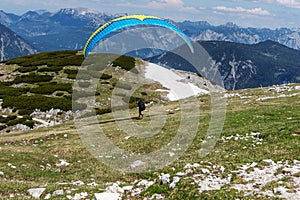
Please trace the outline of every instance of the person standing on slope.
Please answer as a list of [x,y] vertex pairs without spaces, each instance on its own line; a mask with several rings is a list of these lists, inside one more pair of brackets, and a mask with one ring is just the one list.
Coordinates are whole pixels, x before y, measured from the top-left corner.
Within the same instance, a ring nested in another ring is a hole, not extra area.
[[139,114],[139,118],[142,117],[143,118],[142,110],[143,112],[145,109],[145,102],[144,104],[143,100],[140,99],[138,102]]

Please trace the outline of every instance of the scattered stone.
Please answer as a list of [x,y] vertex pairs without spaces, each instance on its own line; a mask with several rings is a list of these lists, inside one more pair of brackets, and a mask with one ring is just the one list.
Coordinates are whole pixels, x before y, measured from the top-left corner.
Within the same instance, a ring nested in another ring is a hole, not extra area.
[[131,169],[135,169],[142,166],[145,166],[146,163],[140,160],[136,160],[138,161],[134,161],[130,166]]
[[131,191],[133,188],[133,186],[129,186],[131,185],[122,187],[123,190],[126,191]]
[[93,182],[86,185],[93,187],[95,187],[99,185],[95,182]]
[[46,165],[46,169],[49,170],[51,169],[51,164],[47,163]]
[[[260,167],[261,168],[255,167],[251,170],[249,170],[251,164],[246,164],[239,168],[242,170],[235,171],[231,171],[233,172],[244,180],[248,184],[235,184],[230,187],[236,189],[239,191],[251,191],[251,195],[261,195],[265,196],[282,198],[287,199],[296,199],[299,197],[300,193],[299,187],[296,185],[299,185],[300,179],[296,177],[293,177],[293,174],[296,174],[300,172],[300,165],[294,162],[290,165],[288,160],[284,162],[280,161],[276,163],[269,159],[264,160],[264,162],[269,164],[268,166]],[[277,187],[272,190],[263,190],[264,186],[272,182],[276,182],[279,184],[283,184],[283,181],[280,181],[284,178],[289,178],[290,180],[286,182],[287,186],[292,187],[298,187],[291,190],[286,188],[282,186]],[[281,168],[280,173],[277,171]]]
[[211,190],[218,190],[225,185],[229,184],[231,181],[231,176],[229,175],[228,177],[224,178],[222,178],[218,176],[210,174],[208,175],[204,174],[206,175],[198,175],[194,176],[194,179],[195,183],[199,185],[199,192],[201,192]]
[[172,157],[176,154],[173,152],[168,152],[169,156]]
[[179,176],[183,176],[187,174],[183,172],[182,172],[177,172],[176,175]]
[[236,97],[240,97],[242,96],[238,93],[225,93],[224,96],[224,98],[229,98]]
[[153,184],[156,182],[152,181],[143,180],[141,181],[136,185],[139,186],[145,186],[143,187],[147,188],[153,185]]
[[222,165],[220,168],[221,173],[224,173],[225,169],[224,165],[223,167]]
[[18,130],[23,131],[27,131],[31,129],[31,128],[25,125],[21,124],[18,124],[14,126],[13,131],[20,131]]
[[210,172],[211,171],[205,168],[202,168],[201,170],[203,174],[209,174]]
[[51,198],[51,194],[48,193],[48,195],[47,193],[44,199],[50,199]]
[[95,193],[94,196],[94,200],[119,200],[121,197],[122,196],[118,193],[102,192],[104,193]]
[[81,181],[76,181],[72,183],[73,185],[80,186],[84,185],[85,183]]
[[165,199],[165,197],[161,194],[153,194],[150,198],[150,200],[156,199],[154,200],[161,199]]
[[121,183],[113,183],[112,185],[108,186],[105,190],[105,192],[101,193],[95,193],[94,195],[94,199],[97,200],[120,200],[123,195],[125,191],[129,191],[132,190],[133,186],[128,186],[120,187],[119,184]]
[[200,164],[199,163],[195,163],[191,166],[194,168],[196,168],[200,167]]
[[264,144],[262,143],[263,139],[261,138],[260,137],[261,133],[259,132],[253,132],[249,134],[247,133],[246,135],[242,135],[238,134],[229,136],[226,137],[226,136],[221,137],[220,139],[225,142],[231,140],[240,141],[238,140],[247,141],[251,140],[252,142],[252,146],[255,146],[255,144],[259,145],[260,144]]
[[12,169],[16,169],[16,166],[12,165],[14,164],[9,163],[7,164],[9,168],[10,166]]
[[77,200],[86,199],[88,197],[88,193],[86,192],[83,192],[79,193],[78,195],[78,193],[74,195],[75,196],[71,199],[73,200]]
[[66,161],[62,159],[60,159],[60,163],[57,163],[56,166],[59,167],[68,166],[71,164]]
[[141,180],[141,181],[136,180],[133,184],[138,183],[136,184],[134,189],[130,190],[130,193],[132,197],[134,196],[138,196],[141,192],[145,190],[149,187],[153,185],[156,181]]
[[254,167],[258,165],[256,164],[258,163],[254,162],[250,165],[250,167]]
[[273,91],[277,93],[281,93],[285,91],[290,91],[293,89],[291,87],[284,85],[280,86],[274,86],[270,88],[269,87],[267,91]]
[[127,136],[123,139],[127,140],[131,138],[131,136]]
[[167,174],[162,173],[159,177],[160,181],[164,184],[168,184],[170,181],[170,176],[171,175]]
[[265,162],[269,164],[274,164],[274,161],[270,159],[264,159],[263,162]]
[[177,184],[180,180],[180,178],[178,177],[173,177],[173,181],[172,182],[169,186],[169,188],[175,189],[174,188],[176,187],[176,182]]
[[40,198],[40,197],[42,194],[46,189],[47,188],[31,188],[33,189],[28,189],[28,193],[34,198]]
[[283,98],[296,96],[299,94],[295,93],[294,94],[290,94],[290,95],[283,94],[276,96],[272,96],[262,97],[255,100],[257,101],[263,101],[271,99],[274,99]]
[[184,167],[184,169],[188,169],[192,168],[192,165],[189,163],[187,163]]
[[124,189],[120,187],[118,183],[113,183],[111,186],[107,187],[105,191],[109,193],[116,193],[123,194],[124,193]]
[[4,176],[4,172],[0,171],[0,175],[3,176]]
[[68,185],[70,183],[62,182],[56,182],[57,185]]
[[64,191],[62,190],[57,190],[53,192],[53,196],[64,195]]

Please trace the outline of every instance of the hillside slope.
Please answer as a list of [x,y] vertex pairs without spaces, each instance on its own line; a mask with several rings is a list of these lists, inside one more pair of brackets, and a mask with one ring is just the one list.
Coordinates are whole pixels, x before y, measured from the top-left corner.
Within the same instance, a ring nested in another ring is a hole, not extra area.
[[[85,60],[81,51],[55,51],[57,52],[42,53],[13,59],[2,62],[0,66],[0,108],[0,133],[5,133],[20,130],[26,130],[63,123],[64,122],[73,119],[73,114],[80,115],[86,115],[94,110],[98,115],[112,111],[111,100],[114,92],[127,107],[135,107],[138,99],[144,99],[145,103],[156,102],[169,101],[168,95],[175,86],[177,90],[175,95],[179,95],[187,89],[193,87],[198,95],[203,94],[202,89],[206,93],[221,89],[203,78],[191,73],[187,73],[183,71],[177,73],[178,80],[174,80],[172,88],[166,88],[161,79],[157,79],[153,80],[154,76],[158,77],[156,71],[152,76],[147,77],[145,62],[128,56],[100,55],[96,62],[92,61],[97,57],[89,56],[93,63],[89,63],[90,59]],[[138,82],[140,84],[139,88],[130,93]],[[167,70],[166,77],[175,72]],[[193,96],[194,92],[190,91],[187,96]],[[156,69],[163,69],[165,68],[155,65]],[[183,87],[177,87],[179,85]]]
[[[173,163],[155,171],[140,173],[123,173],[110,168],[91,155],[80,138],[74,124],[71,122],[56,126],[32,131],[0,135],[0,193],[1,197],[19,199],[36,197],[58,199],[94,198],[99,199],[104,196],[108,196],[113,200],[118,198],[129,199],[161,198],[166,199],[261,199],[297,199],[300,193],[299,181],[300,167],[299,147],[300,143],[300,105],[298,100],[300,93],[300,85],[285,85],[275,87],[234,91],[224,94],[228,103],[226,120],[224,128],[212,152],[207,156],[200,159],[198,151],[208,138],[205,136],[208,129],[210,114],[209,96],[199,98],[201,111],[199,128],[193,142],[185,153]],[[99,125],[105,131],[105,135],[115,144],[134,154],[149,152],[168,144],[177,132],[181,116],[178,102],[163,103],[161,111],[167,113],[167,122],[159,133],[149,138],[130,137],[118,127],[117,120],[110,114],[105,114],[98,117]],[[141,126],[146,126],[151,120],[151,113],[146,110],[144,120],[132,118],[133,122]],[[133,109],[129,111],[133,116],[137,109]],[[131,120],[123,120],[124,123],[131,123]]]
[[0,61],[7,60],[13,58],[19,57],[30,54],[34,54],[38,51],[33,47],[26,41],[15,33],[5,26],[0,24]]
[[[287,83],[295,83],[300,81],[300,51],[289,48],[278,43],[269,40],[261,43],[250,45],[229,42],[209,41],[198,42],[209,54],[214,61],[219,70],[224,82],[225,89],[238,89],[262,87]],[[195,69],[182,59],[179,57],[171,53],[168,53],[147,59],[151,62],[162,64],[177,69],[195,71]]]

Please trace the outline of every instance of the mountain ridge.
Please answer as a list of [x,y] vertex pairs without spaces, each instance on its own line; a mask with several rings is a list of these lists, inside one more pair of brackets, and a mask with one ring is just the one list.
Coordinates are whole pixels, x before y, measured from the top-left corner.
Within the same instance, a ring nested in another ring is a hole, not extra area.
[[34,54],[38,51],[33,47],[25,40],[21,37],[5,26],[1,24],[0,25],[0,48],[1,46],[0,53],[0,61],[22,56],[30,54]]
[[[276,42],[269,40],[256,44],[245,44],[223,41],[199,41],[199,44],[206,50],[213,60],[213,66],[218,68],[224,82],[225,89],[233,90],[238,89],[253,88],[290,83],[295,83],[300,81],[300,51],[290,48]],[[169,52],[146,59],[154,63],[158,63],[164,66],[169,66],[176,69],[198,72],[194,67],[177,56]]]
[[[88,37],[101,25],[117,17],[129,15],[125,13],[119,13],[113,14],[105,13],[94,10],[83,8],[63,8],[56,12],[40,11],[29,11],[20,16],[0,11],[0,23],[2,23],[21,36],[28,41],[40,51],[69,50],[82,49]],[[229,41],[239,43],[252,44],[264,41],[269,39],[280,43],[295,49],[300,49],[300,29],[282,28],[272,29],[266,28],[240,27],[230,22],[223,25],[212,25],[206,21],[189,21],[177,22],[170,20],[185,32],[192,39],[196,41],[201,40],[207,41],[208,40]],[[65,41],[67,37],[69,41]]]

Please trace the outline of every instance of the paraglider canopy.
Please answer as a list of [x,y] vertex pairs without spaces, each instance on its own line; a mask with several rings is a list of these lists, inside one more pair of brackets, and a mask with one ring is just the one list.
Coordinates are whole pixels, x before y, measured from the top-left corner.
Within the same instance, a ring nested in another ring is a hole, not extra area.
[[99,41],[116,31],[126,28],[139,25],[150,25],[157,26],[170,29],[177,33],[187,44],[192,52],[194,51],[192,43],[188,36],[187,36],[177,27],[164,19],[153,16],[139,15],[129,15],[131,16],[126,16],[117,18],[111,21],[106,23],[97,29],[90,37],[86,43],[84,49],[84,56],[87,57],[89,53]]

